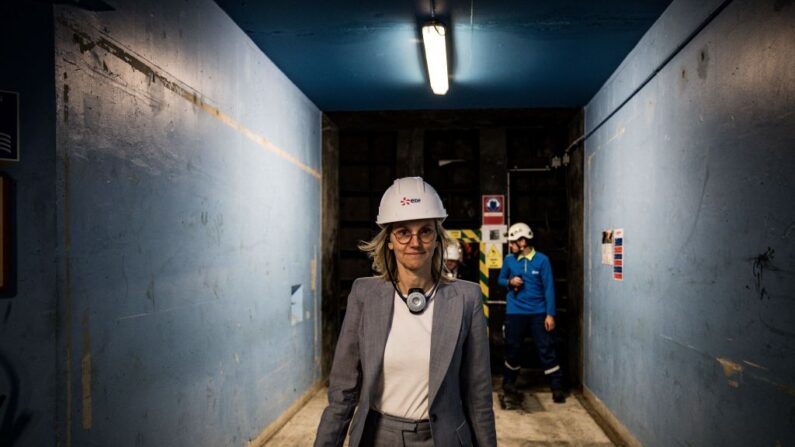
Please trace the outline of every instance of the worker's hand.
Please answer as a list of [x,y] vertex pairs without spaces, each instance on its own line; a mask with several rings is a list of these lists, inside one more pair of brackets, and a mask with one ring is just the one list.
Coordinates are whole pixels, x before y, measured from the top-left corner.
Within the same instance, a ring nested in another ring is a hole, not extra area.
[[547,315],[545,319],[544,324],[546,331],[552,331],[555,327],[555,320],[553,316],[551,315]]
[[509,285],[515,289],[515,290],[522,286],[523,285],[523,281],[521,277],[519,276],[515,276],[509,280]]

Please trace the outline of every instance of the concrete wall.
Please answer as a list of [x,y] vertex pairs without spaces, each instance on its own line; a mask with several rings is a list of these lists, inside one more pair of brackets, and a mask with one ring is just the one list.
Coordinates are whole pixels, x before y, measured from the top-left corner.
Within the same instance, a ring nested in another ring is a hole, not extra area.
[[[795,440],[795,284],[792,268],[795,263],[795,209],[792,205],[795,164],[793,114],[795,99],[795,5],[788,1],[733,0],[661,72],[585,143],[585,384],[642,444],[652,446],[689,445],[791,445]],[[586,131],[591,130],[717,7],[719,2],[674,1],[586,108]],[[601,230],[609,228],[625,229],[624,281],[611,280],[611,267],[600,264]]]
[[55,170],[55,95],[53,87],[53,50],[52,7],[44,3],[32,2],[7,2],[0,4],[0,62],[0,89],[19,93],[20,160],[16,162],[0,162],[0,171],[10,176],[14,184],[15,215],[12,224],[16,280],[10,292],[0,297],[0,446],[44,446],[55,445],[56,336],[55,191],[53,178]]
[[55,80],[57,96],[57,214],[60,327],[58,342],[60,440],[65,445],[149,445],[240,446],[256,436],[321,379],[319,309],[321,113],[263,54],[211,0],[167,1],[113,2],[116,10],[91,12],[64,5],[55,8]]

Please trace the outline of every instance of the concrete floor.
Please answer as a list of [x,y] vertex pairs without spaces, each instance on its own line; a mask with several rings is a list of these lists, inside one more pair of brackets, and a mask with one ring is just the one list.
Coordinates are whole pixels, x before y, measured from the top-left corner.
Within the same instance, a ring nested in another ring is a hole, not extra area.
[[[543,390],[525,392],[524,411],[504,411],[499,406],[496,393],[494,394],[496,426],[499,445],[505,447],[548,446],[585,447],[605,447],[614,445],[583,407],[574,395],[569,395],[564,405],[552,403],[551,393]],[[311,445],[322,412],[326,405],[326,388],[317,393],[265,446],[272,447],[303,447]]]

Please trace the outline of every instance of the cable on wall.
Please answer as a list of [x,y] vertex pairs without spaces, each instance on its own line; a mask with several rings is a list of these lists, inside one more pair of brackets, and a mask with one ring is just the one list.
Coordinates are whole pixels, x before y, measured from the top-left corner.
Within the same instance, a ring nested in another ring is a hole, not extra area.
[[589,138],[620,110],[661,71],[677,55],[714,19],[733,1],[731,0],[725,0],[714,10],[673,50],[644,80],[641,84],[632,91],[628,97],[624,100],[611,112],[596,125],[593,129],[574,140],[563,152],[563,157],[567,159],[570,152],[580,144]]

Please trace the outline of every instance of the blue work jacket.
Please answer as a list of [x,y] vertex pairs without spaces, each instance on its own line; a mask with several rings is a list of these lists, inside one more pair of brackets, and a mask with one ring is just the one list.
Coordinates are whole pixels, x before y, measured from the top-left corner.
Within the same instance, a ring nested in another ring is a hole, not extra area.
[[[520,256],[519,260],[515,255],[511,254],[505,257],[498,281],[500,285],[508,288],[506,314],[544,314],[553,316],[556,314],[554,284],[551,266],[547,256],[534,250],[529,256]],[[520,276],[524,282],[518,291],[514,291],[513,287],[509,286],[509,280],[516,276]]]

